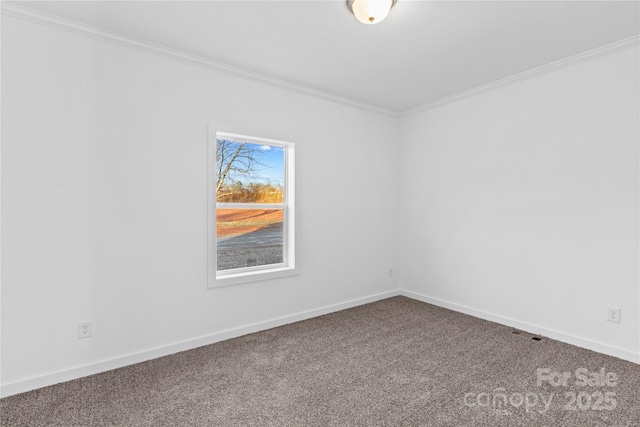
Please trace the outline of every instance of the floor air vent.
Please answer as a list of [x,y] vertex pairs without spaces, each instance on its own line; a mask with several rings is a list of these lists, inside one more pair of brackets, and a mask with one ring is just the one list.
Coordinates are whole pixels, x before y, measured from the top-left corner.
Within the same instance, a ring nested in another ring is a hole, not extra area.
[[511,333],[515,335],[520,335],[528,338],[537,342],[542,341],[543,338],[539,336],[526,332],[518,330],[512,330]]

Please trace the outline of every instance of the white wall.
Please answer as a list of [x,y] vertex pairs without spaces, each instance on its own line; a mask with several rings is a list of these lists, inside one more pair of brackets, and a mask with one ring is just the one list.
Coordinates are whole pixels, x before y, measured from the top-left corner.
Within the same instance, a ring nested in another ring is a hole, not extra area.
[[[419,298],[630,359],[639,361],[639,267],[638,262],[639,126],[638,47],[633,47],[407,117],[402,120],[404,186],[402,287]],[[622,308],[622,324],[605,322],[607,304]]]
[[[2,381],[5,394],[117,365],[131,354],[157,355],[174,344],[398,289],[395,279],[387,277],[387,268],[394,265],[398,240],[396,231],[387,225],[396,222],[396,195],[399,159],[391,144],[398,133],[398,120],[170,60],[9,17],[3,15],[2,38],[2,174]],[[293,135],[296,145],[301,274],[297,277],[207,290],[207,134],[209,122]],[[77,340],[76,325],[81,320],[93,320],[93,338]]]

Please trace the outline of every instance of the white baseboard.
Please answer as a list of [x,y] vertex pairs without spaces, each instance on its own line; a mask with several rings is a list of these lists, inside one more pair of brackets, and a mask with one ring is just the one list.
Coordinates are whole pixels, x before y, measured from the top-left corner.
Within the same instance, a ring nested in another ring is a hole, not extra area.
[[633,351],[609,345],[503,316],[410,291],[398,289],[323,307],[276,318],[183,341],[85,365],[5,384],[0,387],[0,396],[5,397],[111,370],[226,340],[323,315],[396,296],[403,296],[480,318],[551,338],[560,341],[636,363],[640,363],[640,355]]
[[400,290],[394,290],[335,304],[326,306],[243,326],[188,340],[121,356],[65,370],[55,372],[2,385],[0,389],[0,396],[5,397],[68,381],[122,367],[169,355],[226,340],[311,318],[400,295]]
[[617,347],[580,337],[560,331],[547,328],[470,307],[406,290],[400,290],[399,294],[407,297],[441,307],[512,327],[522,330],[540,335],[566,343],[640,364],[640,354],[631,350]]

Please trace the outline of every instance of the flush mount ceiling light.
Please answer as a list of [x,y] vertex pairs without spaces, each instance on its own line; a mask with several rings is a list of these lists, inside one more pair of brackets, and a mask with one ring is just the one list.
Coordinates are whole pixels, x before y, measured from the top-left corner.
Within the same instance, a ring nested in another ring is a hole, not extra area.
[[395,4],[397,0],[347,0],[347,5],[354,14],[357,19],[362,23],[370,25],[380,22],[385,19],[391,9]]

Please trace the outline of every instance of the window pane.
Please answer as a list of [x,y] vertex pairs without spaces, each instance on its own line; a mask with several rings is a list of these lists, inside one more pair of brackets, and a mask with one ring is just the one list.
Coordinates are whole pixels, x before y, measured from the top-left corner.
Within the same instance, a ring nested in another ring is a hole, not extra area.
[[216,139],[217,150],[216,155],[217,180],[216,185],[216,199],[218,203],[284,203],[285,153],[284,148],[279,146],[236,141],[224,139]]
[[283,231],[284,209],[217,209],[216,213],[217,217],[217,271],[249,267],[284,263],[284,235]]

